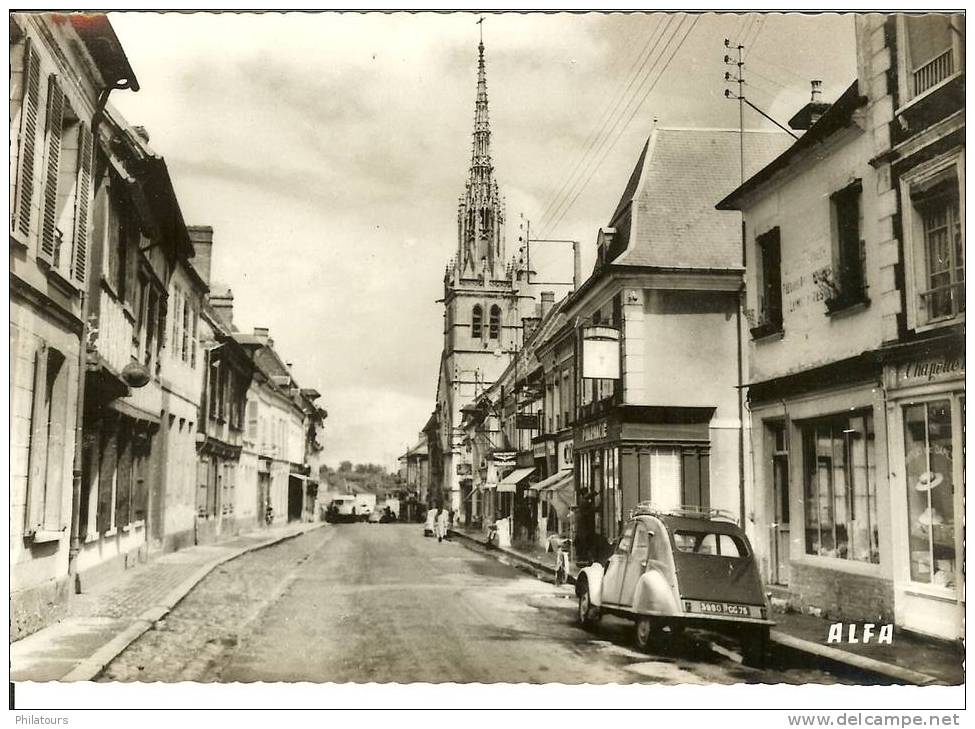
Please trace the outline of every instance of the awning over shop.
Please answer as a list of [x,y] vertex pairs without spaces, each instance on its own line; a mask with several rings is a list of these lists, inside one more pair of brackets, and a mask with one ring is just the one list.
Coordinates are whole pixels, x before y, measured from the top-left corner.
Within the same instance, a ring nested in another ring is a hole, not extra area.
[[557,472],[553,475],[534,485],[532,487],[541,493],[559,490],[573,483],[573,469],[569,468]]
[[518,484],[529,476],[534,473],[535,467],[529,467],[527,468],[517,468],[502,479],[499,483],[497,489],[498,493],[514,493]]

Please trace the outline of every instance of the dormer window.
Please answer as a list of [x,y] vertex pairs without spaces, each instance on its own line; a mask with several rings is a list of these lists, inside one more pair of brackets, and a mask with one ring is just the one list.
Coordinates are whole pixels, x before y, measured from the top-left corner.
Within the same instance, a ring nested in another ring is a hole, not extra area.
[[483,336],[483,312],[482,307],[478,304],[473,307],[472,314],[471,334],[472,338],[479,339]]

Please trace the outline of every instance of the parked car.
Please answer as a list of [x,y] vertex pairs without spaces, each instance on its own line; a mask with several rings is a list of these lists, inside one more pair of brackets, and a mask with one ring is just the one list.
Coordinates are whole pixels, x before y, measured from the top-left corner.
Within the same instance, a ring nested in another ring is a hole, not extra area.
[[371,524],[377,524],[381,523],[382,519],[382,514],[379,510],[370,512],[367,518],[367,522]]
[[746,535],[733,518],[714,509],[682,509],[661,511],[648,504],[639,504],[624,527],[615,549],[606,564],[597,563],[584,568],[577,577],[578,621],[584,626],[593,626],[604,613],[634,620],[636,645],[646,651],[655,637],[665,632],[676,634],[686,627],[707,629],[732,636],[739,641],[745,664],[763,666],[767,658],[770,625],[768,601],[752,548]]

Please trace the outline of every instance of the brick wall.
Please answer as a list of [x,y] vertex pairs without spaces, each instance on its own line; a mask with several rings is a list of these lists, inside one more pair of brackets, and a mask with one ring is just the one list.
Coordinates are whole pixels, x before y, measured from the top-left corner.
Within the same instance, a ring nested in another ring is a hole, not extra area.
[[792,606],[805,612],[821,611],[824,618],[848,621],[866,621],[884,623],[894,622],[894,598],[892,581],[878,577],[840,572],[834,570],[793,562],[790,571],[790,589]]

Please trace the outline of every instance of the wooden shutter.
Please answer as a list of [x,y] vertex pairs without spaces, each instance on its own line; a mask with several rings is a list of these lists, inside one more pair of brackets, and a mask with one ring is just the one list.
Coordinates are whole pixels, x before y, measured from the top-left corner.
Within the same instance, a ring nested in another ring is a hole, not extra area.
[[89,240],[89,217],[91,190],[93,140],[91,132],[86,124],[80,123],[79,143],[79,153],[77,190],[75,210],[75,216],[74,245],[72,267],[72,275],[75,281],[83,286],[86,279],[88,244]]
[[36,143],[40,95],[40,60],[29,38],[25,42],[23,93],[19,145],[19,155],[14,203],[12,207],[12,230],[28,237],[30,232],[31,212],[35,183],[35,171]]
[[27,512],[25,516],[25,533],[30,534],[42,527],[44,516],[44,494],[47,475],[47,457],[49,414],[49,405],[46,391],[47,375],[47,347],[42,343],[34,355],[33,395],[30,422],[30,434],[28,462],[29,466],[27,489]]
[[56,76],[52,74],[49,78],[48,100],[46,126],[47,134],[47,152],[41,226],[41,238],[39,255],[50,263],[54,261],[56,241],[56,213],[64,102],[64,95],[57,82]]

